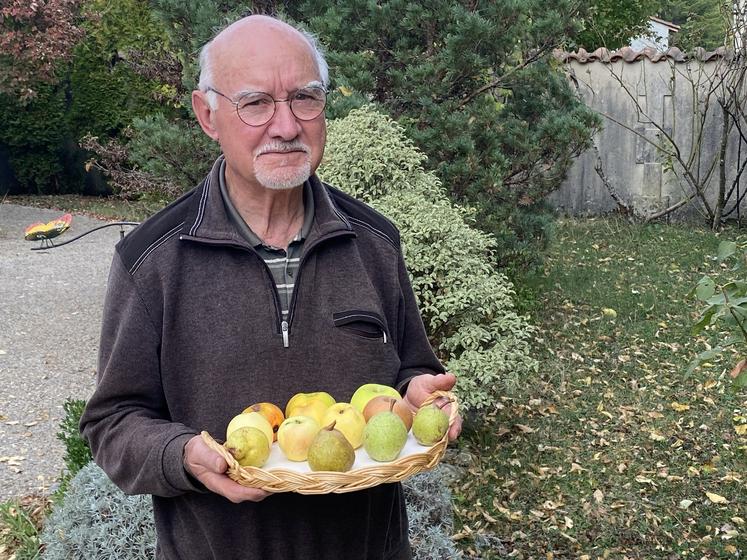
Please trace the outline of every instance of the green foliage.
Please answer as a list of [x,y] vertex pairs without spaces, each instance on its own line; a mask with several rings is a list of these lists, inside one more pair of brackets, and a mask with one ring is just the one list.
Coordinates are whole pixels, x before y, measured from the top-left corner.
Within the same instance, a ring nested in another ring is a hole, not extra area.
[[84,182],[81,153],[75,143],[88,132],[98,136],[115,136],[135,117],[148,114],[160,107],[156,96],[161,85],[134,72],[137,56],[154,57],[165,42],[164,31],[152,17],[146,0],[125,0],[113,3],[102,0],[89,0],[86,4],[85,38],[72,49],[72,62],[58,69],[59,84],[53,86],[41,84],[35,85],[36,97],[25,101],[5,96],[0,99],[0,118],[4,124],[0,131],[0,144],[8,148],[12,168],[23,193],[50,193],[83,192]]
[[35,560],[39,558],[40,532],[31,509],[16,501],[0,503],[0,546],[0,553],[6,549],[13,552],[12,559],[17,560]]
[[20,187],[16,193],[67,192],[71,186],[64,182],[64,144],[67,137],[65,119],[66,102],[64,89],[58,85],[38,84],[37,95],[32,99],[24,102],[7,95],[0,95],[0,143],[8,150],[10,162]]
[[67,471],[63,476],[63,482],[62,487],[71,478],[76,475],[78,471],[92,460],[92,456],[90,448],[86,440],[80,435],[79,426],[80,419],[85,407],[86,401],[79,399],[73,399],[67,398],[63,404],[63,408],[65,415],[60,424],[60,429],[56,437],[62,442],[65,448],[64,461]]
[[[351,107],[363,98],[375,102],[403,126],[418,148],[428,156],[427,167],[434,171],[453,199],[476,207],[478,226],[493,233],[521,224],[508,219],[519,204],[527,208],[558,187],[573,157],[585,148],[600,119],[578,101],[550,57],[551,49],[577,30],[575,3],[563,1],[552,5],[535,0],[483,3],[444,0],[422,4],[397,0],[375,2],[343,0],[323,3],[307,1],[287,8],[289,15],[319,34],[328,51],[333,87],[348,89],[357,97],[341,100]],[[336,116],[341,115],[335,98],[332,103]],[[514,252],[500,250],[499,259]],[[516,232],[517,238],[528,238],[523,232]]]
[[451,202],[435,175],[424,170],[425,157],[407,138],[403,127],[369,107],[353,110],[347,117],[330,123],[325,158],[319,172],[323,179],[372,205],[392,220],[401,230],[403,249],[423,318],[432,343],[449,369],[459,375],[458,393],[465,408],[477,410],[494,403],[501,391],[536,369],[536,362],[531,358],[529,341],[533,331],[524,318],[517,315],[512,304],[513,286],[494,267],[495,239],[475,227],[475,210],[468,207],[460,207]]
[[734,3],[729,0],[662,0],[660,10],[660,17],[681,26],[680,31],[671,37],[670,44],[688,52],[697,47],[713,50],[726,44],[727,30],[730,25],[729,18]]
[[145,172],[161,178],[166,178],[186,191],[198,184],[206,175],[220,152],[219,146],[203,133],[195,121],[169,121],[161,112],[157,114],[133,120],[132,127],[134,134],[128,147],[131,161]]
[[145,495],[128,496],[119,490],[96,464],[91,462],[80,470],[72,480],[62,502],[56,507],[46,521],[41,537],[44,550],[41,558],[48,560],[68,560],[72,558],[107,560],[119,560],[153,558],[155,554],[155,530],[153,522],[151,498]]
[[113,3],[103,0],[89,0],[88,9],[99,16],[95,19],[88,19],[86,26],[86,38],[75,49],[70,79],[71,101],[68,117],[72,133],[77,140],[87,133],[97,136],[112,136],[124,128],[134,117],[146,115],[160,108],[153,94],[159,85],[133,72],[129,59],[137,52],[141,56],[155,56],[165,40],[165,33],[151,13],[146,0],[123,0]]
[[196,54],[205,43],[212,39],[217,30],[238,18],[246,9],[246,3],[237,1],[205,0],[152,0],[151,4],[155,14],[163,23],[169,34],[170,45],[183,68],[182,83],[185,91],[191,91],[195,86],[198,80],[198,69]]
[[743,247],[738,247],[737,243],[732,241],[723,241],[719,244],[717,258],[720,263],[731,264],[730,278],[723,282],[716,282],[711,275],[702,276],[693,291],[698,301],[705,306],[693,328],[693,334],[700,334],[710,325],[723,324],[730,332],[730,336],[724,339],[716,346],[698,354],[689,367],[688,374],[692,373],[696,367],[724,353],[731,348],[736,349],[739,355],[743,358],[733,371],[734,383],[736,387],[747,387],[747,371],[744,357],[747,353],[747,276],[747,250]]
[[591,52],[600,47],[605,47],[612,50],[628,45],[632,39],[646,33],[648,29],[648,18],[655,15],[658,7],[658,0],[630,0],[623,2],[615,0],[597,0],[591,6],[588,14],[584,21],[584,31],[573,38],[577,47],[582,47]]

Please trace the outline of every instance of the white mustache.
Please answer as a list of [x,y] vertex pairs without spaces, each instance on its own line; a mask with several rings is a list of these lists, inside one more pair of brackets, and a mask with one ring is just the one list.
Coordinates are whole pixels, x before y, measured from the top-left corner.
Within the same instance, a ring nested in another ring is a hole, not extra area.
[[285,142],[272,142],[259,147],[256,153],[257,156],[269,152],[277,152],[284,153],[296,151],[301,151],[305,153],[310,153],[310,148],[300,141]]

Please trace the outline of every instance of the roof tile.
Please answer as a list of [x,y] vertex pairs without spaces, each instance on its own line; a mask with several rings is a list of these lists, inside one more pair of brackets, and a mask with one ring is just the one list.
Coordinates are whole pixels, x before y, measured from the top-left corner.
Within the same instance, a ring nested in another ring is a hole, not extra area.
[[730,58],[732,53],[722,46],[714,51],[707,51],[702,48],[697,48],[688,54],[676,47],[672,47],[663,52],[649,46],[639,51],[627,46],[614,51],[610,51],[602,46],[591,53],[582,48],[575,52],[570,52],[559,50],[554,51],[554,57],[564,63],[575,61],[584,64],[598,61],[606,63],[615,62],[622,60],[629,63],[635,62],[646,58],[655,63],[664,61],[685,62],[689,60],[695,60],[706,62],[721,58]]

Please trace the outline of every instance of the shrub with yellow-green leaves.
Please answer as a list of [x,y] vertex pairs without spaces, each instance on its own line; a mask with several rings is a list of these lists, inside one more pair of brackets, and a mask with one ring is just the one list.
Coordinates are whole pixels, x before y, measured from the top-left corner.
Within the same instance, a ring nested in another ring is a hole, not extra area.
[[455,205],[449,198],[436,176],[424,170],[425,157],[406,136],[402,127],[390,118],[368,106],[353,111],[345,118],[330,122],[325,158],[318,174],[323,180],[366,202],[392,220],[400,230],[404,254],[421,311],[431,342],[448,369],[458,375],[457,393],[466,410],[478,410],[494,403],[502,390],[537,371],[538,363],[532,356],[530,343],[534,330],[526,318],[517,314],[513,302],[513,285],[495,267],[495,239],[474,226],[475,209]]

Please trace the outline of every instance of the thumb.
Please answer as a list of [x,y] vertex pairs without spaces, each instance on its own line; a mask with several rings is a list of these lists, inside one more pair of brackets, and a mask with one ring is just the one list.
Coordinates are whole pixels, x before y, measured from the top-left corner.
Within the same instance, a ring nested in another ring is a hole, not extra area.
[[456,377],[453,373],[446,373],[440,374],[433,377],[433,388],[437,390],[442,390],[447,391],[453,388],[456,383]]
[[213,472],[220,474],[224,473],[228,469],[228,465],[226,461],[221,456],[217,456],[213,462],[212,468]]

